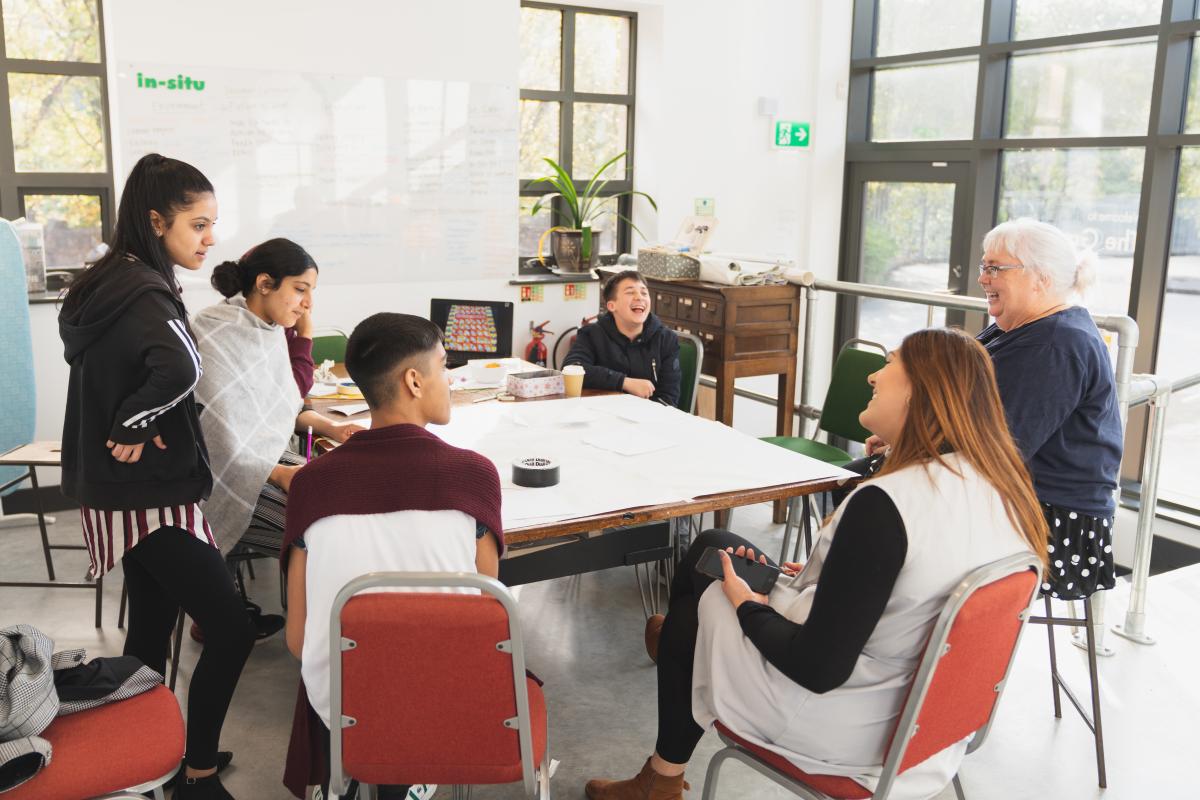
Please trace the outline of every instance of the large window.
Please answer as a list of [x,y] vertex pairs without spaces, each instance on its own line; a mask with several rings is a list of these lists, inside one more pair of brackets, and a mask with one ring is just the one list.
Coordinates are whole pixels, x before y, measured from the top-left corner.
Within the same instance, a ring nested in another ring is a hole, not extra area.
[[79,268],[104,237],[111,212],[112,174],[100,0],[0,0],[0,216],[11,218],[23,216],[44,226],[48,268]]
[[[1053,223],[1100,256],[1096,281],[1083,300],[1092,312],[1134,316],[1142,331],[1134,369],[1180,378],[1200,370],[1194,321],[1200,313],[1200,54],[1195,47],[1200,28],[1195,0],[855,0],[847,147],[847,218],[841,272],[843,279],[980,294],[968,267],[977,259],[983,235],[998,221],[1027,215]],[[1171,399],[1160,491],[1162,499],[1200,511],[1200,492],[1190,480],[1190,460],[1200,445],[1200,389],[1191,389]],[[923,312],[899,312],[897,303],[841,304],[841,333],[895,339],[927,320]],[[950,215],[951,183],[926,176],[921,184],[872,184],[874,174],[922,175],[933,166],[964,171],[956,191],[970,197],[967,213]],[[1140,454],[1144,431],[1133,416],[1126,452]],[[1141,459],[1126,458],[1126,479],[1137,479]],[[948,313],[947,319],[978,325],[982,320]],[[966,242],[964,254],[946,243]]]
[[[527,266],[526,259],[536,254],[540,237],[552,225],[567,224],[561,199],[536,216],[529,215],[538,197],[549,192],[545,184],[530,185],[532,180],[552,172],[544,159],[553,158],[570,176],[581,191],[604,163],[623,152],[627,155],[603,173],[603,195],[613,195],[633,188],[633,123],[636,35],[636,14],[523,1],[521,9],[519,251],[521,272],[539,272],[540,268]],[[599,255],[610,255],[630,249],[629,197],[606,200],[593,227]]]

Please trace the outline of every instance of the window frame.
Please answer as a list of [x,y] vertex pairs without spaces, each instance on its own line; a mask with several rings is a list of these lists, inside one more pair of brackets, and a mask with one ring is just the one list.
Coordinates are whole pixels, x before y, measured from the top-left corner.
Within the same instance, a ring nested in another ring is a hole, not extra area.
[[[96,0],[99,46],[98,62],[50,61],[8,58],[5,39],[3,17],[0,13],[0,217],[15,218],[25,215],[24,194],[80,194],[99,195],[101,207],[101,234],[103,241],[108,242],[112,230],[114,189],[113,150],[105,30],[104,0]],[[13,72],[94,77],[99,79],[105,149],[106,169],[101,172],[16,172],[8,75]]]
[[[1134,372],[1151,373],[1157,360],[1181,151],[1184,146],[1200,146],[1200,133],[1184,133],[1189,76],[1195,38],[1200,34],[1196,0],[1165,0],[1157,24],[1014,41],[1013,36],[1017,0],[984,0],[979,43],[973,46],[878,57],[874,53],[878,0],[855,0],[852,25],[845,168],[847,180],[855,162],[967,161],[970,166],[970,244],[977,253],[985,233],[994,226],[999,206],[1002,158],[1005,150],[1062,148],[1139,147],[1145,153],[1127,314],[1139,322],[1140,338],[1134,361]],[[1148,125],[1144,134],[1119,136],[1006,138],[1004,132],[1010,58],[1015,55],[1092,44],[1118,44],[1147,37],[1157,42]],[[973,135],[968,140],[872,142],[870,136],[873,72],[881,67],[914,65],[968,57],[979,58]],[[1139,480],[1145,434],[1145,410],[1135,409],[1130,415],[1123,475],[1129,484]],[[848,260],[848,247],[858,232],[843,228],[838,273],[845,280],[854,267]],[[983,314],[969,313],[962,317],[968,329],[979,330],[984,323]],[[981,289],[972,281],[967,294],[981,297]],[[844,320],[838,319],[838,333],[846,332]],[[844,209],[850,208],[851,197],[845,196]]]
[[[574,186],[581,191],[588,181],[573,178],[573,127],[575,103],[600,103],[626,106],[625,178],[610,180],[600,194],[608,196],[633,189],[636,85],[637,12],[612,9],[565,5],[534,0],[522,0],[520,6],[556,11],[562,13],[560,73],[560,85],[558,90],[519,89],[519,100],[559,102],[559,148],[556,160],[573,179]],[[580,13],[623,17],[629,20],[629,82],[627,94],[615,94],[580,92],[574,88],[575,56],[575,18]],[[632,242],[632,231],[629,223],[616,218],[616,253],[628,252]],[[533,180],[518,176],[518,198],[538,197],[548,192],[546,186],[533,184]],[[526,262],[532,257],[518,253],[518,275],[552,274],[548,268]],[[632,210],[631,195],[617,199],[619,213],[629,219]],[[562,201],[557,199],[553,201],[555,210],[562,210]]]

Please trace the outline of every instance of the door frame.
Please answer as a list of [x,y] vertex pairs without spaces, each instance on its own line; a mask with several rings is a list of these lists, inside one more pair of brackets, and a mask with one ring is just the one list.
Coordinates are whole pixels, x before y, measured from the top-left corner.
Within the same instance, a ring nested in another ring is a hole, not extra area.
[[[971,258],[974,190],[973,165],[968,161],[854,162],[847,163],[843,237],[838,274],[840,281],[861,282],[864,187],[867,182],[903,182],[952,183],[955,187],[949,262],[952,270],[947,275],[947,287],[965,296],[969,293],[976,271]],[[857,336],[860,298],[838,294],[835,327],[834,358],[843,343]],[[945,324],[963,327],[966,322],[966,312],[947,308]]]

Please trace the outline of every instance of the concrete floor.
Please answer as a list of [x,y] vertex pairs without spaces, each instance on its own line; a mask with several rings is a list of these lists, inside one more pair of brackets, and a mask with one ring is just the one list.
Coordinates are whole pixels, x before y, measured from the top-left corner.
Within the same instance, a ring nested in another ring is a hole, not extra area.
[[[1200,650],[1194,638],[1195,620],[1200,617],[1200,566],[1152,578],[1148,628],[1160,641],[1156,647],[1142,647],[1109,635],[1116,656],[1101,661],[1110,789],[1096,788],[1091,740],[1086,728],[1068,708],[1062,721],[1052,717],[1044,629],[1032,628],[1026,636],[995,728],[986,746],[965,761],[961,777],[970,799],[1196,797],[1194,783],[1181,768],[1200,709],[1200,697],[1191,678]],[[546,680],[553,756],[561,762],[551,785],[554,796],[579,798],[588,777],[626,777],[635,773],[654,744],[656,675],[642,648],[643,615],[631,569],[618,569],[522,587],[519,594],[530,668]],[[299,669],[279,636],[256,647],[247,665],[225,726],[222,747],[235,751],[235,765],[226,773],[225,784],[237,798],[260,800],[289,797],[280,782]],[[121,579],[117,571],[106,587],[103,630],[93,628],[90,592],[0,588],[0,626],[21,622],[34,624],[55,639],[56,649],[86,647],[90,656],[119,654],[124,636],[115,626]],[[0,530],[3,553],[0,577],[42,576],[44,568],[35,526]],[[739,764],[728,764],[721,780],[720,798],[781,798],[791,796]],[[738,510],[734,527],[777,555],[782,528],[771,524],[767,505]],[[1066,631],[1059,633],[1061,668],[1081,694],[1087,689],[1084,653],[1069,646]],[[708,760],[720,743],[710,734],[701,744],[688,775],[692,798],[699,797]],[[274,573],[264,564],[252,586],[252,597],[269,611],[279,610]],[[60,512],[51,538],[69,544],[79,539],[79,523],[75,512]],[[83,553],[59,552],[55,560],[64,578],[77,579],[86,568]],[[1109,623],[1122,619],[1128,591],[1123,581],[1107,599]],[[185,637],[179,695],[183,697],[199,647]],[[519,798],[520,785],[476,788],[478,800]],[[1118,521],[1118,530],[1132,530],[1132,516]],[[949,789],[938,800],[954,798]]]

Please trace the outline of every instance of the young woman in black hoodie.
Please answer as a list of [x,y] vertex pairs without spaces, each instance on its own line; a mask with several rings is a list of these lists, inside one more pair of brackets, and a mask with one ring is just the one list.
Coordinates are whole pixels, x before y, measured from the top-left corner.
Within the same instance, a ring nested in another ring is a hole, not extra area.
[[192,165],[153,153],[138,160],[125,185],[109,250],[71,286],[58,319],[70,371],[62,450],[63,492],[79,502],[93,576],[100,577],[121,561],[128,590],[129,622],[124,652],[164,673],[170,637],[180,607],[205,630],[204,647],[189,687],[186,765],[174,791],[176,800],[231,798],[215,773],[232,755],[216,751],[224,717],[255,636],[250,621],[198,504],[209,495],[212,480],[193,393],[202,369],[173,268],[199,269],[211,244],[217,209],[212,184]]

